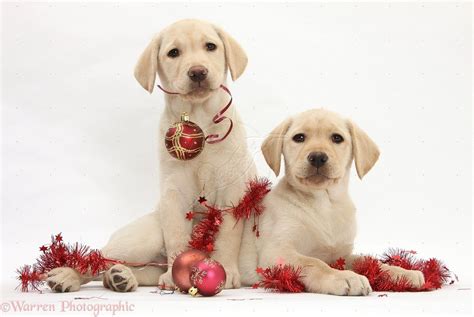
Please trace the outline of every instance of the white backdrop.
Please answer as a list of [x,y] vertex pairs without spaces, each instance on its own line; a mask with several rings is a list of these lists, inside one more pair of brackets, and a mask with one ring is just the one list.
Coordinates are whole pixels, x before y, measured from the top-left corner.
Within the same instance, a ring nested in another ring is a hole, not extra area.
[[274,179],[259,150],[260,143],[272,128],[287,116],[310,108],[323,106],[353,118],[381,147],[381,159],[362,182],[353,173],[351,192],[358,209],[359,230],[356,251],[379,253],[392,246],[418,250],[421,256],[435,256],[441,259],[466,282],[471,277],[471,192],[471,137],[471,4],[318,4],[134,4],[128,3],[92,4],[32,4],[12,3],[2,5],[2,160],[2,279],[11,282],[19,265],[33,262],[41,244],[46,243],[52,233],[63,232],[66,241],[79,241],[100,248],[116,228],[152,210],[157,202],[158,180],[157,146],[163,146],[163,137],[157,134],[157,125],[163,106],[163,97],[159,89],[149,96],[132,77],[135,62],[153,34],[177,19],[192,17],[210,20],[222,26],[240,42],[249,56],[249,65],[243,76],[230,86],[241,115],[248,126],[249,139],[260,174]]

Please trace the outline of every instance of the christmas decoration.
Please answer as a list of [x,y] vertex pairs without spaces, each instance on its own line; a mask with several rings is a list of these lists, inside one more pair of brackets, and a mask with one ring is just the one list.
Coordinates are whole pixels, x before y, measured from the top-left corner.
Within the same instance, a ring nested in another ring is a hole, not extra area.
[[44,283],[47,277],[47,273],[55,268],[62,267],[68,267],[73,268],[82,274],[86,274],[91,276],[95,276],[104,271],[114,264],[124,264],[130,266],[168,266],[165,264],[156,262],[142,263],[131,263],[105,257],[97,250],[91,249],[87,246],[78,243],[72,244],[66,244],[63,240],[61,233],[51,236],[51,244],[48,246],[44,245],[39,248],[41,254],[34,265],[26,265],[17,270],[18,278],[20,282],[21,289],[24,293],[30,290],[38,290]]
[[256,271],[262,279],[251,287],[255,288],[262,287],[266,289],[274,290],[280,292],[289,292],[296,293],[303,292],[305,288],[303,283],[301,281],[301,267],[295,267],[288,265],[279,264],[269,267],[265,269],[257,268]]
[[263,212],[265,208],[263,204],[263,200],[266,195],[270,192],[271,183],[268,179],[264,178],[260,178],[250,182],[249,183],[245,194],[239,202],[238,204],[232,211],[233,216],[237,219],[249,219],[253,214],[253,220],[254,222],[252,231],[253,230],[258,238],[260,234],[258,228],[258,221],[259,217]]
[[[352,265],[352,270],[357,273],[366,276],[371,286],[374,291],[411,292],[429,291],[441,288],[443,284],[452,284],[454,280],[448,281],[455,275],[444,265],[439,260],[432,258],[428,260],[420,260],[413,257],[417,252],[397,249],[390,249],[378,259],[371,256],[364,256],[355,260]],[[257,268],[256,272],[260,275],[261,280],[252,286],[255,288],[262,287],[281,292],[300,292],[304,290],[304,286],[301,281],[301,268],[288,265],[279,264],[265,269]],[[388,271],[382,269],[382,264],[398,266],[408,270],[418,270],[423,273],[425,280],[425,284],[418,288],[414,288],[406,278],[392,279]],[[340,257],[337,261],[330,265],[334,269],[345,270],[345,260]]]
[[221,292],[225,285],[226,281],[226,274],[224,269],[222,265],[218,262],[210,258],[206,258],[194,264],[192,268],[192,272],[190,278],[194,289],[190,289],[190,294],[194,296],[194,295],[199,294],[203,296],[213,296]]
[[23,292],[27,292],[30,290],[39,290],[39,288],[43,283],[46,278],[46,275],[38,270],[33,266],[28,265],[24,265],[24,266],[17,270],[18,276],[19,281],[20,279],[21,291]]
[[192,286],[190,278],[191,273],[193,265],[202,260],[207,258],[207,254],[204,253],[198,250],[189,250],[183,252],[176,257],[173,263],[172,268],[172,275],[174,283],[178,287],[181,292],[185,292],[187,293]]
[[191,238],[188,244],[191,248],[203,251],[209,253],[214,252],[214,245],[217,234],[219,232],[220,226],[223,220],[223,216],[222,211],[216,208],[211,206],[207,206],[208,209],[203,219],[193,227]]
[[271,184],[269,180],[265,178],[256,178],[247,183],[247,189],[243,197],[239,202],[237,206],[228,208],[220,209],[214,206],[208,204],[206,198],[202,196],[197,201],[208,210],[203,212],[197,212],[191,211],[186,214],[185,218],[191,221],[197,213],[204,217],[193,228],[190,241],[188,243],[191,248],[203,251],[209,253],[214,251],[214,246],[215,240],[223,220],[223,213],[231,213],[237,221],[244,218],[249,219],[253,214],[254,220],[253,230],[258,238],[259,234],[258,227],[258,216],[263,212],[264,208],[262,201],[265,196],[270,190]]
[[344,258],[341,258],[337,259],[335,263],[330,264],[330,267],[336,269],[340,270],[344,270],[345,264],[345,260]]
[[169,153],[174,157],[181,160],[189,160],[199,155],[202,151],[204,147],[204,142],[205,138],[202,129],[197,125],[189,120],[189,116],[184,112],[181,116],[181,121],[173,124],[166,133],[165,138],[165,145]]
[[[196,123],[189,121],[189,117],[187,113],[183,112],[181,115],[181,120],[173,124],[167,131],[165,137],[165,145],[170,155],[180,160],[189,160],[194,158],[200,154],[204,148],[205,143],[213,144],[223,141],[230,133],[233,127],[233,121],[224,115],[232,103],[233,98],[228,88],[223,85],[219,86],[231,97],[225,107],[220,110],[212,119],[213,123],[217,124],[228,118],[230,124],[226,133],[221,137],[217,134],[211,134],[205,137],[203,131]],[[164,93],[175,95],[179,95],[179,93],[171,92],[164,89],[159,85],[158,86]]]
[[[369,280],[371,286],[374,291],[414,292],[423,291],[428,291],[441,288],[443,284],[447,283],[452,276],[452,274],[446,266],[440,261],[434,258],[427,260],[420,260],[415,258],[416,252],[397,249],[391,249],[384,253],[379,259],[369,256],[362,257],[355,260],[353,264],[353,270],[357,273],[366,276]],[[389,273],[381,268],[381,263],[394,266],[398,266],[408,270],[417,270],[422,272],[426,282],[419,288],[412,287],[408,280],[404,278],[394,280],[390,278]]]

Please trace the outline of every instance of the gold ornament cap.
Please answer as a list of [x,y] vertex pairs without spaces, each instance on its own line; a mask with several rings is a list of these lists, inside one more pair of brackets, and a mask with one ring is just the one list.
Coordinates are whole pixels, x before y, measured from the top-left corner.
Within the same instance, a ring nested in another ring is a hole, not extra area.
[[182,112],[181,115],[181,121],[188,122],[189,120],[189,116],[186,112]]
[[191,287],[188,291],[189,294],[193,296],[196,296],[198,292],[198,289],[195,287]]

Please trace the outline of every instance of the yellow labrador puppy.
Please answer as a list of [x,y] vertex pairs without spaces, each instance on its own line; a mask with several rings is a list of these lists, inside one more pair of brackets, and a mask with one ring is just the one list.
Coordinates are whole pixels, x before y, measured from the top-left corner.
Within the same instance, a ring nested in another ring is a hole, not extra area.
[[[260,237],[256,238],[252,228],[252,223],[246,223],[241,247],[240,266],[243,284],[250,285],[258,280],[255,270],[257,266],[266,267],[275,264],[280,261],[297,266],[301,266],[304,285],[309,292],[339,295],[366,295],[372,291],[367,278],[348,270],[340,271],[328,266],[342,256],[350,268],[355,257],[352,253],[354,240],[356,233],[356,210],[348,192],[350,170],[353,159],[360,179],[373,167],[379,156],[379,150],[373,141],[358,126],[334,113],[320,109],[304,112],[286,120],[273,130],[261,146],[266,161],[276,175],[279,175],[282,153],[285,161],[285,175],[264,200],[266,208],[260,219]],[[389,270],[393,278],[406,276],[416,288],[425,282],[422,273],[385,265],[384,269]]]
[[[244,127],[233,105],[225,115],[233,120],[233,130],[224,141],[206,147],[200,155],[190,161],[180,161],[170,156],[163,143],[159,148],[160,185],[161,195],[156,211],[142,217],[114,233],[102,252],[106,257],[139,263],[162,260],[164,254],[171,265],[174,256],[186,249],[193,224],[185,219],[186,212],[196,207],[196,199],[204,189],[210,203],[220,206],[235,204],[244,193],[246,182],[257,173],[247,146]],[[213,116],[228,103],[229,97],[220,87],[226,80],[228,69],[234,81],[245,71],[248,57],[238,43],[219,27],[206,22],[195,20],[183,20],[170,25],[154,37],[139,58],[135,71],[135,76],[140,85],[150,93],[154,90],[156,73],[164,90],[179,94],[168,94],[164,96],[166,104],[160,123],[159,137],[163,139],[168,128],[179,120],[181,112],[188,112],[190,120],[202,127],[206,135],[215,134],[224,135],[229,127],[227,120],[215,125],[212,121]],[[104,284],[113,290],[122,292],[135,290],[138,285],[153,285],[164,284],[174,286],[170,267],[166,270],[150,267],[135,269],[116,264],[105,273]],[[243,225],[225,217],[212,256],[223,264],[227,275],[226,288],[240,287],[238,257]],[[48,283],[53,290],[58,292],[77,291],[82,284],[91,280],[68,268],[58,268],[49,273]]]

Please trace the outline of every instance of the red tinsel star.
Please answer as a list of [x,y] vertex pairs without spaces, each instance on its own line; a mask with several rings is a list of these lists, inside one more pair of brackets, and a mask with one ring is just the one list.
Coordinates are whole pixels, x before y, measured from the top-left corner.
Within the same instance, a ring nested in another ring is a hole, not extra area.
[[207,201],[208,200],[204,197],[206,196],[200,196],[198,200],[198,202],[202,205],[204,205]]
[[211,242],[207,244],[206,247],[207,251],[210,252],[214,251],[214,247],[213,242],[212,244]]
[[256,272],[258,274],[263,274],[264,272],[263,268],[259,267],[257,267]]
[[46,252],[48,249],[48,247],[47,247],[43,245],[39,248],[41,252]]
[[186,213],[186,219],[190,221],[192,220],[194,216],[194,212],[192,211],[190,211]]
[[345,259],[341,257],[340,257],[332,264],[329,266],[331,267],[338,270],[344,270],[345,268]]
[[61,233],[60,233],[55,236],[55,240],[58,242],[61,242],[63,239]]

